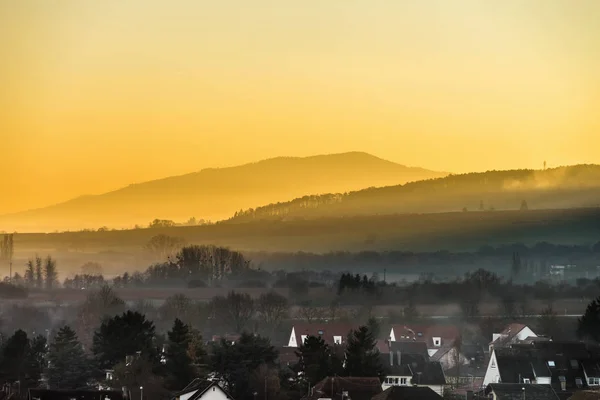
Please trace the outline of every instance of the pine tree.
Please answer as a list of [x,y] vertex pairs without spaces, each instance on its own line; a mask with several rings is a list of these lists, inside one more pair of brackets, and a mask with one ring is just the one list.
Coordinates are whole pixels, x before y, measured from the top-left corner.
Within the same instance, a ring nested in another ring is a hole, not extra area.
[[44,269],[45,287],[49,290],[53,289],[58,281],[58,274],[56,265],[56,261],[49,256],[48,256],[45,261]]
[[370,330],[367,326],[363,326],[351,332],[348,337],[347,347],[345,352],[346,358],[345,375],[355,377],[368,377],[377,376],[381,379],[384,375],[384,370],[380,358],[380,354],[376,347],[376,340]]
[[192,338],[190,334],[190,328],[179,319],[175,319],[172,329],[168,333],[168,344],[166,361],[167,379],[166,383],[168,388],[177,390],[184,387],[196,377],[196,372],[192,364],[192,359],[188,352]]
[[42,263],[42,259],[36,255],[35,264],[35,287],[39,289],[43,288],[43,274]]
[[50,345],[48,356],[49,365],[47,371],[48,383],[51,388],[62,389],[74,389],[85,386],[92,373],[89,361],[84,353],[82,345],[78,340],[75,332],[69,326],[65,326],[58,331],[56,336]]
[[600,296],[588,304],[588,305],[582,317],[578,319],[578,327],[577,332],[578,336],[582,339],[590,339],[596,342],[600,342]]
[[30,259],[27,263],[27,268],[24,275],[24,280],[27,287],[33,287],[34,285],[35,270],[34,261]]

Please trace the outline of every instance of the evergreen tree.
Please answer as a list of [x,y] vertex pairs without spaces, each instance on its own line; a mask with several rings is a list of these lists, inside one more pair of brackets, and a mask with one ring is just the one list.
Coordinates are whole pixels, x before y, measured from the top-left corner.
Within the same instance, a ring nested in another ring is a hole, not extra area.
[[175,319],[172,329],[168,333],[168,339],[166,362],[167,378],[166,383],[168,388],[172,390],[179,390],[186,386],[190,382],[197,377],[195,368],[192,364],[193,361],[188,352],[192,338],[189,326],[185,324],[179,319]]
[[35,287],[39,289],[43,288],[43,274],[42,263],[42,259],[36,255],[35,262]]
[[577,333],[580,338],[585,339],[590,339],[600,343],[600,296],[588,304],[588,305],[582,317],[578,319],[578,326]]
[[328,376],[333,375],[333,356],[329,347],[321,337],[316,337],[311,335],[307,337],[296,353],[299,360],[299,367],[303,374],[304,379],[312,386]]
[[27,287],[32,287],[34,286],[35,278],[35,270],[34,261],[30,259],[27,263],[27,268],[24,275],[24,280]]
[[126,357],[141,352],[144,358],[153,361],[158,361],[156,348],[153,343],[155,332],[154,324],[150,321],[146,320],[145,316],[137,312],[128,311],[120,315],[104,320],[99,328],[94,334],[92,350],[99,367],[105,369],[111,368],[118,363],[126,359]]
[[57,262],[49,256],[45,259],[44,270],[45,285],[46,289],[51,290],[55,287],[58,281],[58,273],[56,263]]
[[28,388],[36,386],[41,376],[45,352],[46,342],[44,336],[36,336],[31,341],[23,330],[18,330],[12,336],[7,339],[2,348],[0,355],[0,379],[5,382],[12,382],[19,381],[22,394]]
[[384,375],[384,369],[380,359],[380,354],[376,347],[376,340],[367,326],[362,326],[356,330],[353,330],[349,335],[345,354],[346,356],[345,375],[355,377],[369,377],[376,376],[381,379]]
[[47,373],[49,386],[54,389],[74,389],[85,386],[92,373],[90,363],[85,354],[81,344],[78,340],[75,332],[68,326],[64,326],[58,332],[50,345],[48,356],[48,366]]

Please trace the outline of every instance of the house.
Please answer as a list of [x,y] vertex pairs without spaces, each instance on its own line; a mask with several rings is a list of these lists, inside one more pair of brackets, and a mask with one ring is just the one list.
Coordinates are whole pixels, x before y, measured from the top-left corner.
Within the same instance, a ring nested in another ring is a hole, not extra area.
[[410,340],[414,341],[425,342],[427,346],[429,355],[432,356],[443,346],[452,347],[456,341],[460,336],[460,331],[456,326],[450,325],[441,325],[396,325],[392,326],[389,337],[389,340],[393,342],[403,340]]
[[29,389],[28,394],[28,400],[124,400],[124,395],[122,391],[112,390],[59,390],[37,389]]
[[234,400],[218,383],[205,380],[197,380],[193,382],[180,392],[174,394],[171,400]]
[[528,344],[515,344],[509,347],[493,349],[484,379],[484,385],[495,383],[511,383],[523,385],[532,384],[542,384],[551,385],[561,398],[570,393],[592,387],[600,388],[600,354],[595,350],[590,348],[583,342],[533,342]]
[[231,344],[234,344],[240,339],[241,335],[237,334],[225,334],[224,336],[214,335],[212,337],[212,342],[214,343],[219,342],[223,339],[227,342]]
[[373,397],[372,400],[440,400],[442,397],[431,389],[427,387],[403,386],[394,386],[387,389],[381,393]]
[[527,385],[506,383],[492,383],[486,387],[485,394],[490,398],[494,400],[559,400],[560,398],[551,386],[547,384],[531,384]]
[[507,326],[502,332],[493,334],[492,340],[489,345],[489,351],[491,352],[493,347],[500,347],[510,345],[516,343],[522,342],[529,338],[536,338],[537,336],[530,328],[523,324],[517,323],[512,323]]
[[385,368],[386,376],[381,385],[382,389],[385,390],[394,386],[408,386],[427,387],[433,390],[436,394],[442,395],[446,384],[445,376],[440,363],[430,361],[427,356],[420,354],[404,354],[399,352],[397,353],[381,354],[381,361]]
[[339,323],[296,323],[292,328],[288,343],[288,347],[298,348],[303,344],[305,339],[309,336],[321,337],[328,345],[343,345],[346,341],[348,334],[357,327],[353,324]]
[[303,397],[302,400],[317,400],[326,398],[333,400],[370,400],[375,396],[382,392],[380,381],[378,377],[337,377],[328,377],[319,382],[310,390],[310,394]]
[[444,371],[447,383],[452,386],[457,388],[461,387],[464,388],[469,387],[469,390],[479,391],[484,388],[483,382],[485,377],[487,365],[463,365],[459,366],[455,366],[448,370]]
[[442,346],[431,358],[432,361],[437,361],[441,363],[444,370],[445,371],[452,369],[458,364],[462,366],[467,365],[482,366],[485,361],[486,356],[483,347],[475,344],[463,344],[459,347],[455,346]]

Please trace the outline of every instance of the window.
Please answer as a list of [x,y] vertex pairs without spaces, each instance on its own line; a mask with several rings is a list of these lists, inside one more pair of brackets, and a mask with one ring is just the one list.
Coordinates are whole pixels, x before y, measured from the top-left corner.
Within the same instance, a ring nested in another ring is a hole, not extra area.
[[600,377],[592,377],[588,378],[588,384],[591,386],[600,386]]
[[441,346],[441,338],[439,337],[434,337],[432,338],[434,346],[438,347]]
[[407,378],[400,378],[400,384],[403,385],[407,385]]
[[340,336],[334,336],[334,344],[342,344],[342,337]]
[[575,379],[576,385],[579,388],[581,388],[583,384],[582,381],[582,379],[581,378],[577,378]]
[[422,337],[423,336],[422,332],[418,332],[417,335],[418,337]]
[[527,384],[531,383],[530,379],[526,378],[524,378],[523,381],[523,383]]
[[395,378],[394,382],[397,386],[399,382],[399,378]]
[[578,366],[578,361],[573,359],[571,360],[570,361],[571,368],[576,369],[578,369],[579,365]]
[[551,367],[555,367],[555,362],[553,361],[548,361],[548,366]]
[[318,335],[323,335],[324,332],[321,330],[319,330],[318,333]]
[[301,335],[301,340],[302,344],[304,344],[307,338],[307,335]]

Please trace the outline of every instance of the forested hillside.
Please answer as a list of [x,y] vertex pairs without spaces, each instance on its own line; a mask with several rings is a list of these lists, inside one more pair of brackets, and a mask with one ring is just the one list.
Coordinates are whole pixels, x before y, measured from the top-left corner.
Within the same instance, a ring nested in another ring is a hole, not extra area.
[[257,220],[275,220],[301,218],[312,218],[403,213],[428,213],[462,211],[478,211],[528,209],[552,209],[582,207],[595,207],[600,205],[600,165],[578,165],[544,170],[523,170],[493,171],[455,175],[440,178],[407,183],[402,185],[368,189],[347,193],[336,193],[301,197],[288,202],[271,204],[253,209],[239,211],[229,220],[233,222],[243,222]]

